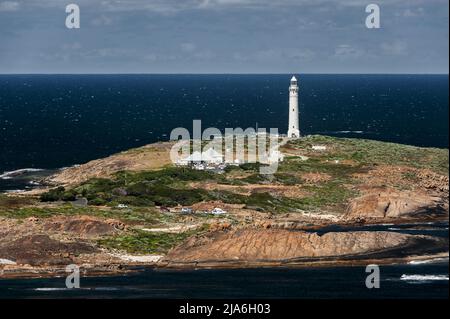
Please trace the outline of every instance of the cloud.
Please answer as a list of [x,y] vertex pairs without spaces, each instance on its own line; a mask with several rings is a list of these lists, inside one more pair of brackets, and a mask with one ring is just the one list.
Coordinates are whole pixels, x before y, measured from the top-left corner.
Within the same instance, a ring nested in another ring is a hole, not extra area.
[[196,49],[196,45],[193,43],[183,43],[181,44],[180,45],[180,49],[184,52],[190,53],[195,51]]
[[256,59],[261,60],[270,60],[277,59],[281,58],[281,52],[278,50],[272,49],[268,49],[266,50],[262,50],[257,52],[256,55]]
[[403,11],[402,16],[405,17],[416,17],[423,16],[425,11],[424,12],[424,8],[420,8],[422,7],[415,9],[408,8]]
[[[60,0],[0,0],[2,10],[17,10],[13,14],[0,12],[0,73],[5,72],[89,72],[146,72],[233,73],[290,72],[301,67],[302,71],[315,73],[364,72],[401,72],[412,73],[424,70],[435,73],[448,72],[448,12],[448,0],[377,0],[382,12],[382,30],[366,30],[364,25],[366,0],[234,0],[73,0],[80,6],[83,24],[80,30],[68,30],[64,24],[66,14],[64,8],[67,3]],[[63,64],[68,59],[71,64]]]
[[286,56],[291,59],[301,61],[308,61],[313,59],[316,54],[315,52],[310,49],[299,50],[297,49],[294,49],[287,51]]
[[14,1],[4,1],[0,2],[0,12],[4,12],[17,11],[19,8],[19,3]]
[[199,51],[194,54],[193,57],[200,60],[209,60],[215,57],[215,55],[212,51],[208,50],[201,50],[203,51]]
[[67,43],[62,45],[61,48],[64,50],[72,51],[74,50],[78,50],[82,48],[82,46],[79,42],[75,42],[73,43]]
[[107,16],[103,15],[101,15],[95,18],[91,21],[92,25],[97,26],[107,26],[112,24],[112,19]]
[[134,49],[122,48],[116,48],[107,47],[103,48],[95,49],[87,52],[83,55],[86,57],[102,58],[120,58],[127,57],[136,58],[136,52]]
[[[91,8],[95,8],[107,11],[120,12],[145,11],[157,13],[164,15],[170,15],[185,11],[200,10],[220,10],[229,8],[250,9],[260,9],[269,10],[272,8],[313,8],[318,11],[325,9],[328,10],[338,10],[341,8],[362,8],[362,13],[368,3],[367,0],[328,0],[224,0],[125,0],[74,0],[82,9]],[[9,3],[8,6],[12,3],[26,7],[31,7],[35,6],[61,8],[67,4],[58,0],[16,0],[14,1],[6,1],[0,2],[0,9],[2,3]],[[403,6],[411,0],[377,0],[377,3],[383,10],[389,7]],[[448,0],[415,0],[410,2],[414,5],[425,5],[430,4],[443,5],[448,4]],[[409,14],[413,11],[405,13]]]
[[381,44],[381,48],[384,53],[388,55],[406,55],[408,52],[408,48],[407,44],[403,41],[396,41],[389,43],[385,42]]
[[232,53],[231,57],[235,60],[239,62],[244,62],[249,60],[249,58],[248,54],[237,52],[233,52],[235,53]]
[[335,48],[334,52],[334,56],[340,59],[355,58],[356,58],[360,57],[364,55],[364,50],[361,49],[351,45],[345,44],[340,44]]

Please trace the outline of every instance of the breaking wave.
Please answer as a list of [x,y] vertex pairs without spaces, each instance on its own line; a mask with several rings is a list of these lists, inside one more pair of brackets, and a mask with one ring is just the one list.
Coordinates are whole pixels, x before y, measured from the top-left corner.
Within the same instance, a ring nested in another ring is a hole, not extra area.
[[58,287],[54,288],[48,287],[44,287],[40,288],[35,288],[32,290],[39,291],[47,292],[56,291],[67,291],[86,290],[105,291],[116,291],[120,289],[116,287],[93,287],[95,288],[88,287],[74,288]]
[[69,290],[69,288],[36,288],[33,290],[38,291],[60,291]]
[[318,133],[323,134],[337,134],[335,135],[343,134],[341,135],[350,134],[368,134],[371,132],[367,132],[360,130],[340,130],[338,131],[323,131]]
[[435,258],[426,260],[422,260],[412,261],[408,262],[408,264],[413,265],[430,264],[434,263],[447,262],[449,261],[449,258],[447,257],[444,257],[440,258]]
[[8,179],[12,179],[16,177],[18,177],[27,173],[29,173],[43,171],[43,169],[31,168],[23,168],[25,169],[20,169],[12,171],[3,172],[0,176],[0,179],[4,179],[4,180]]
[[409,275],[403,274],[400,278],[400,280],[408,281],[413,282],[420,282],[439,281],[448,281],[450,276],[446,275],[425,275],[415,274]]

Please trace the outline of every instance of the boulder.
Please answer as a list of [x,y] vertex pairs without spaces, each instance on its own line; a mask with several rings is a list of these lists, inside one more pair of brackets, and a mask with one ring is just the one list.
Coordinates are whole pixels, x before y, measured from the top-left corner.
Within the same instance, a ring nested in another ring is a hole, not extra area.
[[442,202],[441,198],[417,192],[409,191],[383,190],[374,190],[360,197],[353,199],[349,204],[344,218],[351,219],[371,219],[394,218],[409,218],[431,213],[441,211]]

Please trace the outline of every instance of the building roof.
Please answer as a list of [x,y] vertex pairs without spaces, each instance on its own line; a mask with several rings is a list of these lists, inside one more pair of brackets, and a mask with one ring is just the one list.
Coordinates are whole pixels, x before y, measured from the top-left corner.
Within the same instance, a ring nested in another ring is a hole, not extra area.
[[197,151],[193,153],[184,160],[191,161],[201,161],[202,159],[202,154],[199,152]]
[[222,154],[219,153],[212,148],[209,148],[209,149],[205,151],[201,154],[203,162],[204,161],[222,161],[223,157]]
[[223,157],[222,154],[218,153],[218,152],[211,148],[209,148],[209,149],[201,153],[197,151],[193,153],[189,156],[186,158],[182,159],[182,161],[195,162],[206,161],[204,162],[217,161],[222,161]]

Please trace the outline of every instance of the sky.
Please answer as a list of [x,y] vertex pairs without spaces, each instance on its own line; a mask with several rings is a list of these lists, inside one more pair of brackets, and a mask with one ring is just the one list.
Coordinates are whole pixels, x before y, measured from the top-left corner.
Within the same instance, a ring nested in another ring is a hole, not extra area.
[[[448,74],[449,64],[449,0],[182,0],[0,0],[0,73],[441,73]],[[369,30],[365,24],[366,16],[365,7],[371,3],[379,4],[381,28]],[[81,13],[79,29],[68,29],[65,25],[66,16],[65,7],[70,3],[78,4]]]

